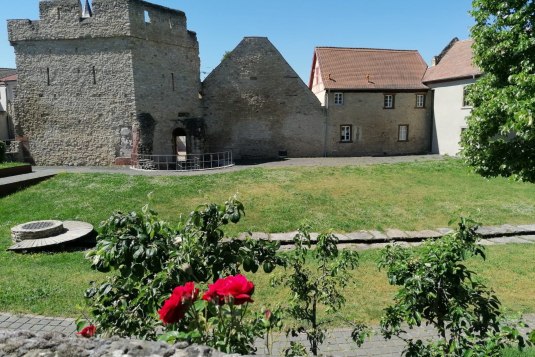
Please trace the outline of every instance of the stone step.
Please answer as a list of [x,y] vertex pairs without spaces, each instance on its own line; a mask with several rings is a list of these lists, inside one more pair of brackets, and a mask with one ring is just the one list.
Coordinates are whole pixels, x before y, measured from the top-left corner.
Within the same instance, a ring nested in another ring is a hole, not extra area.
[[49,170],[41,170],[37,172],[33,172],[19,175],[0,178],[0,197],[3,197],[22,189],[31,186],[48,179],[56,175],[57,171],[51,169]]

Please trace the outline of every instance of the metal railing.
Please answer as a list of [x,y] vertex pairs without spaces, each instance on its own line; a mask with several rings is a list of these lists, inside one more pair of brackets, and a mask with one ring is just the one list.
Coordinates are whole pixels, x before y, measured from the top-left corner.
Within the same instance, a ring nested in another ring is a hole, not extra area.
[[234,164],[231,150],[226,152],[198,154],[172,155],[154,155],[132,154],[132,161],[131,166],[133,169],[148,170],[176,171],[195,171],[216,169],[228,167],[235,165]]

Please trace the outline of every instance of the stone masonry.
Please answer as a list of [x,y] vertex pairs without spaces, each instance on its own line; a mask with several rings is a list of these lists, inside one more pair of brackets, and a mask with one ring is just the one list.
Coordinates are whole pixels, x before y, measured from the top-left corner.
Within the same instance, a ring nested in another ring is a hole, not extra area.
[[221,151],[232,150],[235,158],[276,158],[281,155],[295,157],[324,156],[324,138],[326,118],[324,110],[316,98],[269,40],[264,37],[246,37],[241,42],[203,82],[203,98],[207,128],[206,139],[211,151]]
[[[425,91],[399,91],[395,93],[387,93],[395,95],[395,109],[383,109],[385,92],[381,91],[375,92],[354,92],[346,91],[344,95],[344,106],[330,105],[328,112],[328,120],[329,124],[328,131],[328,156],[377,155],[395,155],[418,154],[429,152],[430,146],[431,119],[432,111],[431,96]],[[340,125],[353,125],[353,141],[345,143],[340,142]],[[398,141],[398,131],[399,125],[408,125],[408,141]],[[426,95],[426,102],[424,108],[416,108],[416,94]],[[334,92],[329,94],[329,102],[334,104]]]
[[[383,109],[383,90],[360,92],[347,89],[343,106],[323,106],[317,98],[266,37],[246,37],[201,84],[199,46],[195,33],[188,30],[186,16],[183,12],[139,0],[95,0],[83,2],[93,10],[88,12],[79,0],[44,0],[39,2],[40,20],[9,20],[8,25],[9,40],[15,49],[18,73],[18,91],[15,100],[14,122],[17,140],[21,142],[26,161],[40,165],[99,166],[136,163],[148,159],[139,155],[165,155],[152,161],[171,163],[183,160],[183,154],[193,154],[195,159],[202,159],[202,154],[231,151],[235,159],[276,159],[280,157],[303,157],[412,154],[427,153],[430,147],[432,102],[427,87],[422,85],[395,90],[395,110]],[[416,94],[427,95],[425,108],[416,108]],[[341,129],[351,127],[351,140],[341,138]],[[407,130],[407,139],[399,139],[400,126]],[[426,66],[422,59],[420,65],[425,72]],[[335,94],[327,91],[327,97]]]
[[[138,0],[92,0],[92,16],[83,18],[80,0],[40,0],[40,20],[9,20],[8,25],[9,40],[15,49],[18,73],[18,91],[15,104],[15,122],[18,139],[25,143],[26,158],[38,164],[61,165],[107,165],[129,160],[133,150],[144,144],[141,139],[149,141],[156,153],[172,154],[172,128],[180,126],[179,113],[188,113],[187,117],[199,116],[198,92],[200,88],[198,46],[195,34],[187,30],[185,13]],[[153,131],[141,136],[139,119],[148,116],[154,120]]]

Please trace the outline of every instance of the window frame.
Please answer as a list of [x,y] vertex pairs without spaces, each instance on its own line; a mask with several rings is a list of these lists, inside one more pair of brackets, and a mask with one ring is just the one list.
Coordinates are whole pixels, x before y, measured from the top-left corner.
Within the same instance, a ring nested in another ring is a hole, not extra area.
[[[409,140],[409,124],[399,124],[398,127],[398,142],[408,142]],[[401,139],[402,127],[404,127],[406,128],[405,133],[405,139]]]
[[[344,93],[342,92],[334,92],[334,96],[333,101],[334,105],[344,105]],[[336,100],[339,99],[338,101]]]
[[[350,124],[343,124],[341,125],[340,126],[340,143],[349,143],[353,142],[353,126]],[[344,129],[346,128],[350,129],[349,130],[348,136],[346,131],[346,135],[344,135]]]
[[[426,107],[426,94],[416,94],[416,99],[415,108],[420,109],[425,109]],[[419,98],[423,98],[423,99],[420,106]]]
[[473,105],[469,103],[467,96],[467,92],[468,88],[473,84],[468,84],[463,86],[462,106],[462,108],[466,108],[469,109],[473,107]]
[[[383,109],[395,109],[395,94],[391,94],[390,93],[386,94],[383,94]],[[387,97],[391,97],[391,101],[390,106],[387,106]]]

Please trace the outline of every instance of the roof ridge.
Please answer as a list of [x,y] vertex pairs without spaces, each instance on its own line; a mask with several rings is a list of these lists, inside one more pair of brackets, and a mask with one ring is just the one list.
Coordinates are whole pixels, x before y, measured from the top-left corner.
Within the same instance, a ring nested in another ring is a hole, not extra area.
[[382,51],[403,52],[419,52],[418,50],[414,49],[397,49],[379,48],[375,48],[355,47],[345,47],[325,46],[318,46],[314,48],[317,49],[325,49],[346,50],[354,50],[375,51]]

